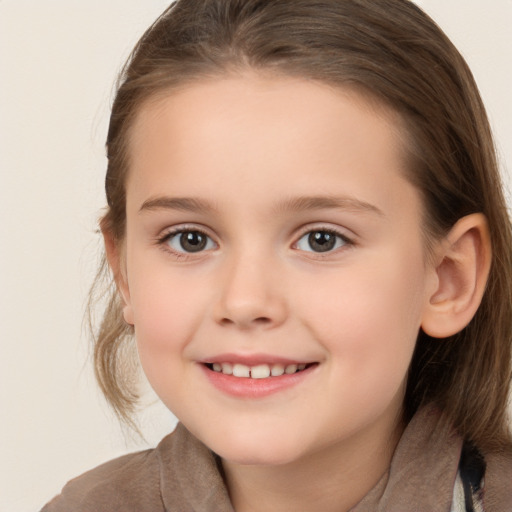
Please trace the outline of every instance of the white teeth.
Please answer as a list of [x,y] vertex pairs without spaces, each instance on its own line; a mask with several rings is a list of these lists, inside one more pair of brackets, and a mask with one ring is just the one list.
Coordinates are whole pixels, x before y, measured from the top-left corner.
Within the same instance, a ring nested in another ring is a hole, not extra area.
[[296,373],[298,366],[294,364],[286,366],[285,371],[286,374],[291,374]]
[[305,364],[292,364],[285,366],[281,364],[267,365],[269,364],[262,364],[250,367],[242,364],[220,363],[212,363],[212,369],[216,372],[222,373],[226,375],[232,375],[236,377],[259,379],[263,379],[271,377],[277,377],[285,374],[290,375],[305,369],[307,365]]
[[233,375],[236,377],[250,377],[250,368],[251,367],[240,364],[234,364],[233,367]]
[[264,364],[252,367],[251,368],[251,377],[254,379],[258,379],[267,378],[269,377],[271,372],[269,366],[265,364]]
[[284,374],[285,368],[283,365],[279,364],[276,364],[272,366],[271,373],[272,376],[280,376]]
[[227,375],[232,375],[233,373],[233,366],[229,363],[222,363],[222,373],[223,373]]

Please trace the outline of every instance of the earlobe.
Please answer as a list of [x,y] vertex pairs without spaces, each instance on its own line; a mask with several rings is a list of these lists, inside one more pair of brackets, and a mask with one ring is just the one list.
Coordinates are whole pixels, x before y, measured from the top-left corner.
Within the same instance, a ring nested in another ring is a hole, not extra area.
[[491,245],[488,225],[484,214],[471,214],[458,221],[439,245],[439,252],[437,256],[438,265],[435,269],[437,276],[437,285],[435,291],[431,294],[423,316],[422,328],[425,333],[433,337],[440,338],[450,337],[465,328],[474,316],[481,302],[484,293],[491,264]]
[[104,241],[107,261],[112,271],[114,278],[123,306],[123,315],[125,322],[131,325],[134,325],[133,312],[131,305],[129,289],[126,276],[126,272],[124,270],[124,264],[121,245],[119,241],[117,241],[110,230],[102,226],[101,229]]

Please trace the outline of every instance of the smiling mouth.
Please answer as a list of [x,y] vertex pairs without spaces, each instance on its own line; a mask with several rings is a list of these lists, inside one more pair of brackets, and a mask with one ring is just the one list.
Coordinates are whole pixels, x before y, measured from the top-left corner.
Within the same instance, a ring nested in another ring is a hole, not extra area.
[[240,378],[259,379],[264,379],[274,377],[279,377],[283,375],[292,375],[303,371],[317,364],[313,363],[281,364],[262,364],[251,366],[238,363],[219,363],[206,363],[205,365],[209,370],[226,375]]

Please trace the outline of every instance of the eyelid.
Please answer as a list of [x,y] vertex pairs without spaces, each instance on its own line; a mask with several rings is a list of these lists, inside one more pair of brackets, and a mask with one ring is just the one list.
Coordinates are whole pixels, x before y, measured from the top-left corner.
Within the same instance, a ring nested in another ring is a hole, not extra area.
[[[209,232],[211,231],[200,225],[194,224],[184,224],[180,225],[172,226],[163,230],[155,239],[155,244],[167,253],[172,255],[178,259],[183,259],[198,258],[214,249],[218,248],[219,245],[214,238],[214,236]],[[187,232],[196,232],[201,234],[208,238],[216,246],[212,249],[206,249],[195,252],[179,251],[172,248],[168,243],[171,238]]]
[[356,239],[356,234],[349,229],[345,227],[327,222],[323,222],[310,222],[302,226],[297,229],[295,237],[297,239],[312,231],[324,231],[336,234],[337,235],[354,244]]
[[[314,223],[301,227],[295,238],[295,242],[292,244],[292,248],[303,252],[312,254],[317,258],[324,258],[337,253],[343,251],[356,245],[355,237],[348,229],[323,223]],[[323,252],[309,251],[303,250],[298,248],[298,242],[308,234],[313,232],[326,232],[334,235],[340,238],[344,242],[343,246],[333,250]]]

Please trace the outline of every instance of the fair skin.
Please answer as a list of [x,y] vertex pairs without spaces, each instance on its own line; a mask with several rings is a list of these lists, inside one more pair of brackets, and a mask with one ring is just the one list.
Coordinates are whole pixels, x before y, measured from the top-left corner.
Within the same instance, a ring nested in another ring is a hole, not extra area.
[[[425,256],[422,229],[422,207],[418,191],[405,179],[405,159],[400,135],[401,123],[393,113],[355,93],[304,80],[245,74],[195,83],[145,104],[134,123],[130,143],[130,167],[127,183],[127,231],[121,248],[105,232],[107,249],[125,305],[125,320],[134,326],[142,366],[156,393],[193,434],[221,456],[230,496],[237,512],[275,511],[350,510],[385,473],[403,428],[401,416],[406,376],[419,329],[435,322],[435,312],[448,317],[447,297],[457,286],[440,285],[441,254],[435,262]],[[471,232],[467,245],[477,247],[481,229],[473,222],[458,229],[454,241]],[[265,378],[228,375],[235,363],[240,369]],[[282,367],[291,373],[268,377],[266,371]],[[442,275],[452,275],[458,266],[452,264]],[[439,244],[445,253],[454,243]]]

